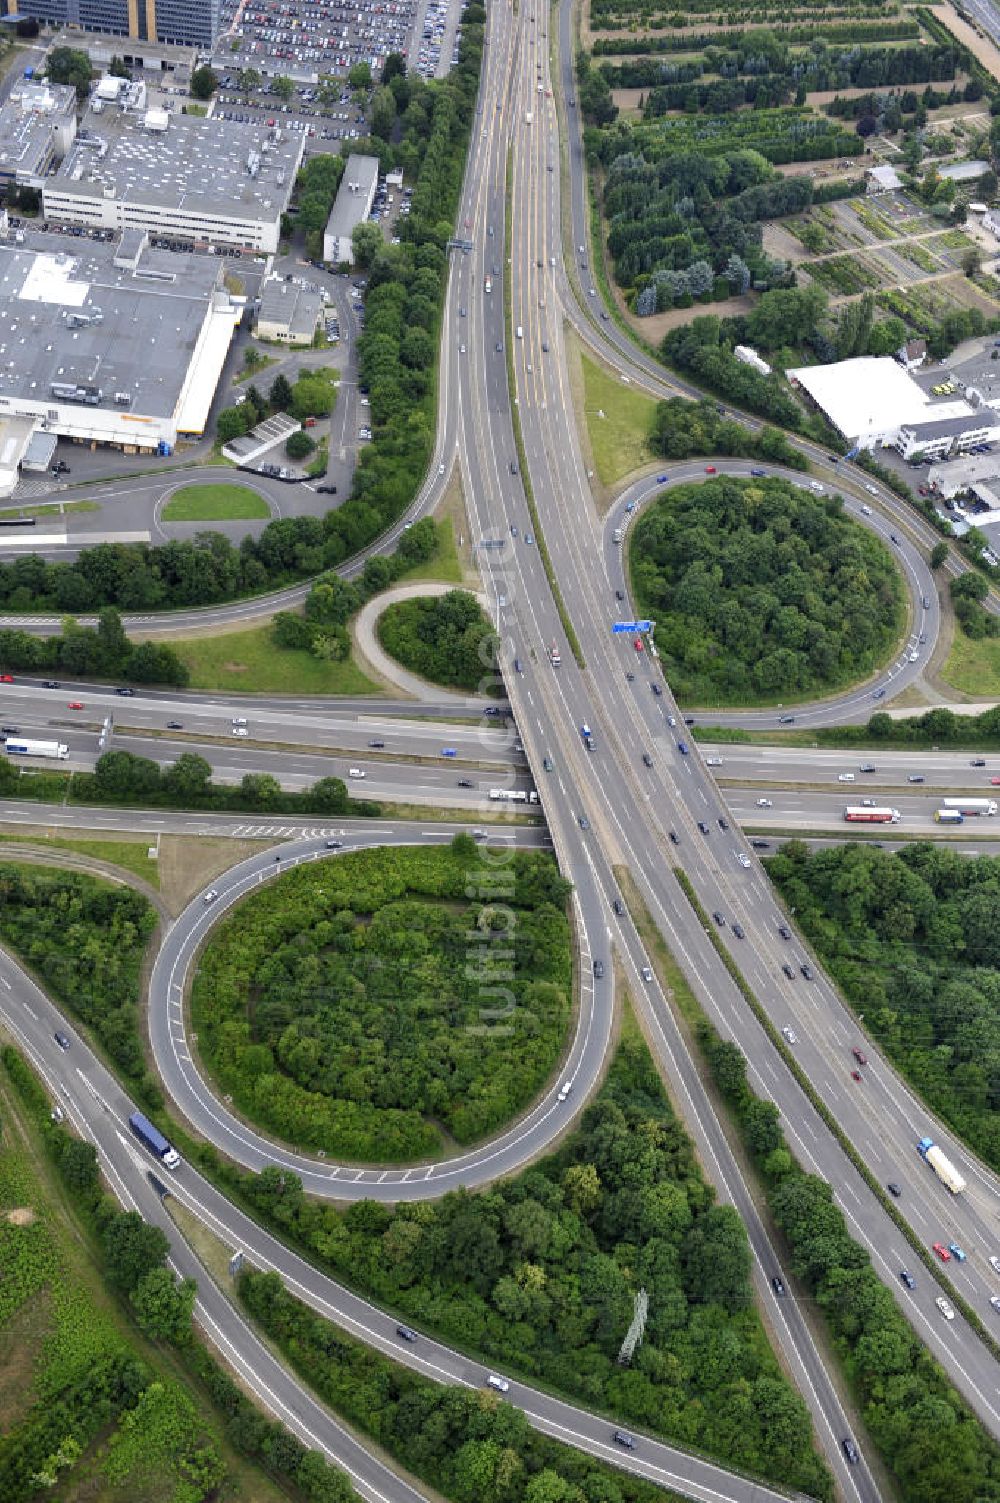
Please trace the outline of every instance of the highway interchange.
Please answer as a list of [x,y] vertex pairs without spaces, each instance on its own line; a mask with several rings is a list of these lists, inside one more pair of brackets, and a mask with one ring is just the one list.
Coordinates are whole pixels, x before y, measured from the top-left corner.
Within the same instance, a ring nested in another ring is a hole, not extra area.
[[[460,214],[472,222],[473,253],[453,260],[442,341],[438,453],[410,517],[433,509],[444,487],[438,466],[458,464],[476,537],[492,538],[533,527],[516,459],[506,357],[511,338],[517,408],[539,522],[588,668],[575,666],[536,546],[512,546],[479,555],[504,642],[510,703],[562,869],[572,875],[584,977],[594,957],[614,958],[644,1018],[660,1067],[720,1198],[738,1207],[753,1246],[757,1289],[776,1343],[813,1414],[817,1436],[845,1498],[880,1496],[867,1462],[848,1467],[840,1443],[854,1428],[796,1300],[775,1300],[769,1280],[781,1266],[660,987],[641,978],[648,959],[629,917],[614,913],[618,867],[630,870],[662,935],[714,1025],[747,1054],[753,1088],[780,1106],[786,1135],[804,1167],[829,1180],[850,1227],[918,1332],[989,1429],[1000,1435],[996,1361],[961,1318],[946,1326],[932,1305],[937,1288],[923,1271],[912,1293],[897,1278],[913,1252],[816,1113],[746,1006],[673,875],[682,866],[705,908],[724,915],[723,938],[775,1025],[795,1028],[799,1064],[880,1181],[901,1184],[900,1208],[920,1242],[958,1239],[970,1258],[949,1276],[983,1318],[989,1320],[997,1183],[932,1117],[869,1044],[865,1083],[851,1081],[849,1053],[861,1034],[815,961],[813,980],[802,978],[803,946],[778,934],[786,918],[737,823],[838,820],[845,802],[888,791],[906,817],[933,806],[932,793],[901,793],[915,758],[876,755],[877,774],[860,774],[857,754],[726,746],[712,769],[713,747],[678,749],[685,725],[668,691],[653,695],[656,668],[637,673],[631,639],[611,636],[620,557],[595,509],[573,419],[563,345],[565,318],[617,369],[661,392],[680,385],[578,305],[563,264],[561,179],[567,161],[571,246],[588,245],[579,138],[572,105],[560,143],[544,22],[528,2],[515,15],[501,5],[491,12],[481,98]],[[323,1164],[269,1144],[230,1116],[195,1068],[180,1007],[184,976],[206,931],[231,902],[295,861],[338,859],[326,846],[328,827],[350,842],[448,838],[451,830],[332,820],[304,837],[293,821],[279,861],[268,851],[228,871],[212,905],[196,899],[167,933],[150,981],[151,1041],[169,1093],[192,1125],[242,1163],[287,1162],[317,1195],[416,1199],[513,1170],[567,1126],[596,1082],[612,1030],[613,979],[586,979],[567,1067],[526,1117],[495,1141],[459,1159],[398,1172]],[[152,731],[180,718],[186,738],[176,743],[115,730],[114,746],[172,757],[180,749],[204,752],[223,774],[267,769],[268,744],[329,748],[331,755],[299,753],[304,781],[340,768],[332,752],[369,756],[364,794],[458,802],[458,760],[483,764],[483,726],[422,721],[400,722],[401,706],[340,705],[154,695],[123,701],[104,688],[82,693],[89,730],[72,729],[67,692],[5,685],[4,716],[26,733],[46,726],[86,758],[100,718],[114,711],[118,724]],[[420,1495],[350,1438],[254,1338],[178,1234],[146,1182],[146,1161],[122,1131],[131,1104],[75,1031],[68,1056],[51,1045],[57,1013],[13,962],[0,956],[0,1011],[78,1127],[98,1144],[105,1170],[124,1198],[169,1230],[178,1268],[199,1278],[201,1320],[268,1405],[299,1434],[343,1463],[366,1498],[408,1498]],[[444,1381],[481,1384],[483,1367],[426,1339],[401,1351],[393,1319],[341,1289],[258,1229],[186,1164],[171,1186],[176,1197],[258,1267],[277,1267],[292,1290],[379,1348]],[[645,1438],[630,1457],[611,1447],[609,1423],[513,1382],[510,1395],[539,1427],[695,1498],[765,1498],[768,1490]],[[896,529],[913,599],[929,590],[925,554],[935,535],[921,519],[880,490],[877,526]],[[966,1195],[951,1200],[913,1149],[929,1131],[970,1181]],[[980,789],[990,774],[939,753],[925,761],[928,788]],[[868,717],[873,689],[868,685],[836,706],[796,709],[796,724]],[[235,828],[224,816],[128,815],[132,828]],[[562,99],[573,98],[568,2],[560,10]],[[500,777],[521,760],[499,736],[487,759]],[[258,604],[190,614],[199,622],[251,618]],[[861,480],[825,473],[824,480],[865,505]],[[250,720],[246,741],[228,743],[234,716]],[[934,585],[925,631],[932,644],[938,625]],[[504,246],[509,146],[511,241]],[[512,300],[508,310],[501,286],[508,254]],[[554,1100],[563,1077],[575,1082],[568,1102]],[[440,767],[443,745],[457,750],[456,767]],[[587,752],[578,728],[592,726],[596,750]],[[562,649],[558,671],[546,658],[551,642]],[[835,781],[844,770],[857,772],[853,789]],[[756,808],[772,784],[775,809]],[[891,688],[907,681],[909,653]]]

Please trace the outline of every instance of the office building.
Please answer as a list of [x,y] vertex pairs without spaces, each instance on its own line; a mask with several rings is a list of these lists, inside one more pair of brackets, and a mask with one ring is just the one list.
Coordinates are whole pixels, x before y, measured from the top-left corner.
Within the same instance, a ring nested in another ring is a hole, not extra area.
[[53,162],[64,157],[69,150],[76,133],[76,92],[71,86],[40,82],[18,81],[0,108],[0,186],[14,185],[40,188]]
[[187,45],[210,49],[218,38],[220,27],[220,0],[2,0],[4,15],[32,16],[48,26],[76,26],[87,31],[105,32],[135,40]]
[[255,330],[259,337],[296,345],[311,345],[323,313],[323,298],[318,290],[300,285],[299,281],[271,278],[262,287]]
[[353,264],[352,234],[355,228],[369,218],[378,182],[379,168],[378,158],[353,153],[348,157],[343,177],[324,232],[323,261],[332,264],[344,263]]
[[162,238],[196,246],[224,246],[271,254],[277,250],[281,216],[288,202],[304,149],[303,134],[153,109],[140,113],[124,112],[95,98],[81,125],[71,152],[43,188],[44,213],[49,220],[115,232],[138,227]]

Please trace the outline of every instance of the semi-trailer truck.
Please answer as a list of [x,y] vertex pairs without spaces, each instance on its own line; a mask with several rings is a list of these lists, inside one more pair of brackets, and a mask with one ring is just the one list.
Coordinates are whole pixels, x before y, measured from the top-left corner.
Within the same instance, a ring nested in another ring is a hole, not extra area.
[[54,741],[33,740],[7,737],[4,744],[5,750],[8,755],[19,756],[34,756],[53,759],[66,759],[69,755],[68,745]]
[[924,1137],[917,1144],[918,1151],[935,1172],[937,1176],[950,1192],[956,1195],[965,1190],[967,1182],[931,1138]]
[[964,815],[979,815],[992,816],[996,815],[998,806],[996,800],[979,798],[948,797],[942,800],[943,809],[956,810]]
[[493,801],[508,801],[535,804],[539,803],[539,796],[536,790],[523,790],[489,789],[489,798]]
[[936,823],[951,824],[963,824],[965,816],[962,812],[956,809],[952,809],[943,808],[935,811],[933,817]]
[[844,810],[843,818],[846,822],[886,824],[900,822],[900,811],[888,807],[866,806],[847,806]]
[[142,1144],[168,1169],[176,1170],[180,1163],[180,1156],[168,1141],[150,1121],[143,1114],[136,1112],[129,1116],[129,1127]]

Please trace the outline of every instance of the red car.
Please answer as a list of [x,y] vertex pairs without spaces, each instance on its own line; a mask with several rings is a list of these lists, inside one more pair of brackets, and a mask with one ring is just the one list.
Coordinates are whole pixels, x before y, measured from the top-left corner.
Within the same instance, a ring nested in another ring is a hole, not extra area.
[[637,637],[634,641],[634,645],[636,653],[643,653],[643,642],[641,637]]
[[85,707],[83,703],[79,701],[71,701],[68,703],[68,707],[72,710],[83,710]]
[[716,474],[718,469],[714,466],[705,466],[705,474]]
[[991,785],[996,786],[1000,786],[1000,776],[995,776],[990,779]]
[[867,1057],[860,1048],[854,1047],[852,1050],[853,1056],[859,1065],[864,1066],[867,1064]]
[[863,1078],[860,1072],[856,1069],[851,1071],[851,1077],[854,1081],[858,1082],[862,1082]]
[[10,674],[4,673],[0,675],[0,682],[9,683],[14,683],[13,676]]
[[939,1242],[933,1244],[932,1249],[942,1262],[947,1262],[951,1260],[951,1254],[947,1247]]

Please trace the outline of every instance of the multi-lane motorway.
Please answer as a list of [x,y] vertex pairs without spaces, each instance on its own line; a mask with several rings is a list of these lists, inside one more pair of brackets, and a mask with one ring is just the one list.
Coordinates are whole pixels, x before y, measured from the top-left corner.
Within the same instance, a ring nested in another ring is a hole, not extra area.
[[[443,329],[438,450],[412,515],[435,504],[443,485],[438,466],[459,465],[476,537],[503,537],[535,527],[517,471],[511,400],[516,403],[538,518],[588,668],[581,672],[568,648],[537,547],[512,542],[482,559],[508,662],[518,655],[525,671],[507,675],[518,732],[542,793],[551,836],[563,870],[572,875],[583,963],[616,957],[643,1014],[661,1068],[720,1198],[734,1203],[749,1229],[758,1291],[776,1341],[813,1414],[818,1437],[845,1497],[875,1500],[879,1491],[867,1465],[848,1466],[840,1446],[852,1426],[797,1302],[773,1298],[769,1279],[781,1266],[662,992],[641,978],[647,958],[628,916],[614,912],[618,867],[630,869],[662,934],[714,1025],[747,1054],[753,1087],[781,1108],[785,1131],[804,1167],[829,1180],[849,1225],[916,1329],[987,1426],[1000,1434],[997,1363],[961,1318],[946,1326],[932,1304],[936,1286],[922,1273],[913,1292],[900,1285],[898,1269],[913,1258],[899,1231],[833,1139],[743,1001],[673,876],[682,867],[775,1024],[795,1030],[797,1057],[822,1098],[879,1179],[901,1185],[900,1209],[922,1242],[959,1239],[970,1256],[950,1277],[985,1319],[1000,1284],[991,1269],[998,1181],[941,1128],[869,1044],[865,1082],[851,1080],[850,1053],[859,1031],[814,960],[807,980],[802,944],[779,934],[787,920],[736,823],[765,816],[748,784],[771,784],[760,749],[726,747],[712,768],[692,742],[682,754],[683,718],[653,668],[628,680],[635,649],[612,634],[620,560],[594,507],[573,421],[563,342],[566,317],[620,369],[640,373],[658,390],[677,385],[574,302],[561,255],[561,180],[566,161],[573,245],[588,245],[580,139],[571,105],[564,156],[551,86],[547,13],[528,2],[517,11],[494,7],[461,214],[472,222],[473,252],[452,263]],[[518,1167],[563,1129],[595,1083],[612,1030],[612,966],[587,982],[565,1072],[575,1087],[562,1109],[551,1091],[509,1133],[472,1155],[399,1173],[350,1169],[286,1153],[234,1121],[194,1067],[181,1004],[184,976],[204,931],[227,905],[290,861],[337,858],[315,832],[227,873],[214,904],[194,903],[170,931],[154,968],[150,998],[152,1043],[172,1096],[196,1128],[244,1163],[289,1162],[317,1194],[418,1198]],[[385,708],[356,704],[340,714],[312,704],[213,702],[185,696],[147,696],[124,702],[97,688],[82,697],[96,724],[109,711],[135,732],[182,720],[185,749],[217,748],[237,716],[249,719],[247,743],[226,752],[230,769],[262,770],[269,743],[373,754],[363,789],[372,793],[397,765],[433,794],[442,745],[509,771],[517,755],[507,743],[484,755],[479,731],[459,724],[401,724]],[[73,1121],[96,1140],[112,1180],[152,1218],[162,1218],[122,1126],[129,1103],[75,1033],[69,1057],[52,1048],[53,1009],[10,962],[0,959],[0,1009],[56,1091],[64,1090]],[[483,1368],[425,1339],[401,1352],[391,1318],[356,1300],[262,1233],[185,1165],[175,1194],[260,1267],[277,1267],[293,1290],[375,1345],[445,1381],[480,1384]],[[266,1400],[298,1432],[346,1462],[367,1497],[411,1497],[408,1487],[332,1429],[330,1419],[278,1365],[266,1362],[202,1269],[201,1316]],[[611,1456],[608,1424],[514,1383],[510,1395],[538,1426],[697,1498],[768,1496],[706,1463],[645,1440],[634,1457]],[[896,529],[913,600],[924,598],[929,527],[880,493],[881,525]],[[831,764],[786,751],[785,796],[845,801]],[[936,1136],[970,1181],[967,1195],[952,1201],[913,1150],[924,1131]],[[33,712],[62,736],[73,714],[17,685],[5,688],[4,709],[27,733]],[[235,827],[216,816],[157,816],[151,828]],[[560,11],[563,95],[573,95],[567,0]],[[856,776],[864,786],[898,787],[899,765],[879,756],[877,774]],[[340,764],[316,752],[301,753],[309,781]],[[388,842],[417,832],[378,823],[359,835]],[[178,749],[119,729],[113,744]],[[932,642],[937,625],[934,587],[921,629]],[[189,1249],[174,1235],[178,1265],[195,1270]],[[864,502],[860,480],[836,486]],[[237,619],[242,608],[228,605],[211,618]],[[830,794],[790,785],[830,781]],[[562,649],[559,670],[546,657],[553,641]],[[508,391],[507,353],[513,354],[515,391]],[[579,728],[592,727],[594,750],[587,751]],[[505,244],[508,171],[511,239]],[[924,810],[932,796],[910,793]]]

